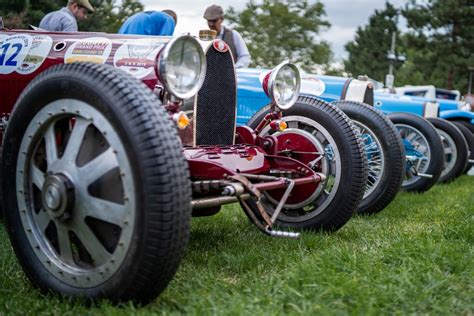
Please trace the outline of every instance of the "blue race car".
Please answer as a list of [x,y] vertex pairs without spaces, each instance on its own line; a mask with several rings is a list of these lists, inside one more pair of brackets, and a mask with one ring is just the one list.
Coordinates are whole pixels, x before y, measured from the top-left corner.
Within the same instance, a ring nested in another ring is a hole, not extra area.
[[374,97],[375,101],[374,105],[386,113],[399,112],[410,113],[427,118],[436,128],[441,137],[443,145],[445,159],[442,173],[440,177],[439,181],[446,182],[454,179],[469,170],[474,162],[474,124],[474,113],[469,111],[470,105],[463,101],[444,99],[432,99],[428,97],[414,96],[403,94],[390,94],[385,90],[376,90]]

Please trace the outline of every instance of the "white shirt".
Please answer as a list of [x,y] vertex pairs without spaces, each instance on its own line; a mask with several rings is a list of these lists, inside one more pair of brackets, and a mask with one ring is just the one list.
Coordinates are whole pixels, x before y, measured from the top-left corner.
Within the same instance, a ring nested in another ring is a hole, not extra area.
[[[249,53],[248,49],[242,37],[237,31],[233,30],[232,30],[234,46],[235,46],[237,55],[236,58],[235,64],[236,68],[241,68],[248,67],[251,61],[251,57]],[[224,31],[224,27],[222,27],[220,33],[217,37],[218,39],[222,39],[223,37]]]

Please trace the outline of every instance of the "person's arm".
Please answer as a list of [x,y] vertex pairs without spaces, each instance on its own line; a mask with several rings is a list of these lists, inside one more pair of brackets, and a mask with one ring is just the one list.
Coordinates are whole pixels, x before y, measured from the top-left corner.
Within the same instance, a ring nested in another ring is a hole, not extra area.
[[237,54],[237,59],[235,63],[236,68],[239,68],[248,67],[251,61],[251,57],[249,53],[248,49],[242,37],[237,31],[233,30],[233,39]]

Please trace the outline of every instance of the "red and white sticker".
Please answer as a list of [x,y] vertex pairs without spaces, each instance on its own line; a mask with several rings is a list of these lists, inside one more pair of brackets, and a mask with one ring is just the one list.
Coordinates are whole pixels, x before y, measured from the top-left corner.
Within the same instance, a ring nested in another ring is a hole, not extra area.
[[112,50],[112,43],[110,39],[103,37],[93,37],[89,38],[85,38],[79,40],[69,47],[65,54],[64,60],[66,64],[76,62],[90,62],[100,64],[104,64],[109,57]]
[[163,48],[167,41],[160,41],[145,39],[140,39],[138,40],[128,41],[119,47],[115,53],[114,58],[114,67],[122,70],[140,79],[144,78],[149,75],[154,71],[157,56],[160,50]]
[[27,55],[24,59],[22,63],[18,65],[17,72],[24,75],[30,74],[37,70],[43,63],[47,57],[50,51],[53,44],[53,41],[51,37],[46,35],[34,35],[31,47]]
[[0,42],[0,74],[9,74],[15,72],[20,65],[22,64],[30,49],[32,44],[33,39],[30,35],[24,34],[19,34],[15,35],[4,37]]
[[228,51],[229,50],[229,46],[222,40],[219,39],[215,40],[214,39],[213,46],[218,52],[224,53]]

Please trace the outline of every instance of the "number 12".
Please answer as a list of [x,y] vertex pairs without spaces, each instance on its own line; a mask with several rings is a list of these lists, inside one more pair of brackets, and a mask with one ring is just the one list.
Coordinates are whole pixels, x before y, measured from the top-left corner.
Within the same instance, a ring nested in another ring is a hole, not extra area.
[[15,59],[18,55],[22,47],[22,44],[18,43],[16,43],[12,45],[11,46],[12,49],[16,49],[14,53],[8,58],[6,62],[5,63],[5,58],[10,47],[10,43],[6,43],[0,47],[1,52],[0,57],[0,66],[12,66],[16,67],[17,66],[17,62]]

